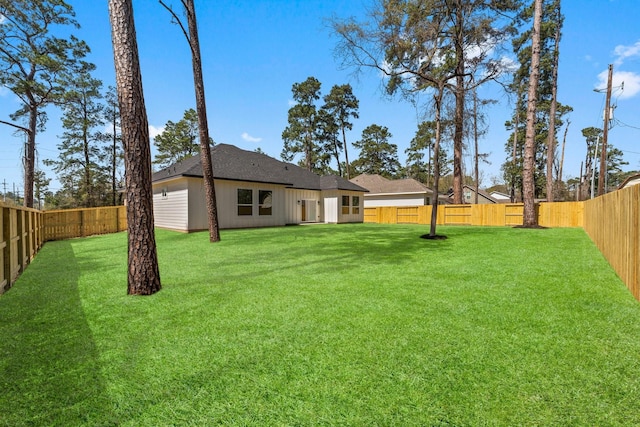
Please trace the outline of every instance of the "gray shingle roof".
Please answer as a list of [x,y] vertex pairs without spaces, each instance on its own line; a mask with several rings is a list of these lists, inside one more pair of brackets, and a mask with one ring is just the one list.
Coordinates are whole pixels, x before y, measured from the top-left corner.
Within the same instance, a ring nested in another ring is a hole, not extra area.
[[[214,179],[220,179],[277,184],[284,185],[291,188],[317,190],[328,190],[333,189],[357,191],[367,191],[367,190],[338,176],[320,176],[293,164],[282,162],[264,154],[243,150],[230,144],[218,144],[212,148],[211,153]],[[203,177],[200,159],[200,154],[176,163],[153,174],[152,181],[154,182],[177,177]]]
[[390,180],[379,175],[375,174],[371,175],[367,174],[362,174],[350,180],[351,182],[356,184],[369,190],[370,193],[379,194],[391,194],[414,193],[432,193],[432,190],[423,184],[412,178],[396,180]]

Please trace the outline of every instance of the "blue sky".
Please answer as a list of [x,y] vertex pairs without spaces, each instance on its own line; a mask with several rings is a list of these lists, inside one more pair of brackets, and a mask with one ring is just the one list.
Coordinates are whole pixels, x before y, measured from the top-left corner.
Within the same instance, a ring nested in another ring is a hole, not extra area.
[[[372,71],[354,77],[351,69],[343,70],[334,56],[335,39],[326,25],[326,17],[362,16],[370,4],[369,0],[311,0],[297,1],[275,0],[232,0],[223,2],[196,0],[210,132],[216,142],[232,144],[250,150],[259,148],[278,159],[282,148],[281,133],[286,126],[292,85],[314,75],[321,83],[323,96],[336,84],[350,83],[360,103],[360,117],[347,137],[350,142],[360,139],[362,130],[373,123],[388,127],[403,164],[405,159],[404,151],[414,135],[419,119],[414,108],[399,99],[383,97],[379,75]],[[614,87],[624,82],[624,90],[614,90],[616,124],[609,133],[609,142],[624,151],[627,170],[640,169],[640,33],[637,26],[640,4],[637,0],[565,0],[562,5],[565,19],[561,48],[558,101],[572,106],[564,166],[564,179],[577,176],[586,150],[581,130],[589,126],[601,127],[605,95],[593,89],[606,87],[607,64],[614,64]],[[169,14],[154,0],[133,0],[146,105],[152,136],[160,131],[168,120],[178,121],[186,109],[195,107],[190,55],[183,35],[177,26],[171,24]],[[89,59],[98,66],[96,76],[107,86],[115,84],[107,1],[70,0],[82,28],[74,32],[93,49]],[[503,123],[510,117],[511,101],[495,86],[486,86],[480,94],[499,101],[487,111],[490,132],[480,141],[480,151],[490,153],[489,164],[482,165],[485,186],[492,185],[492,176],[501,180],[500,167],[505,158],[504,145],[508,136]],[[6,181],[8,191],[15,184],[22,194],[21,135],[16,136],[11,128],[0,124],[0,188]],[[52,180],[51,190],[59,189],[55,174],[42,164],[42,160],[57,157],[58,135],[62,134],[59,111],[51,107],[46,131],[37,137],[40,166]],[[18,107],[16,98],[6,88],[0,88],[0,119],[6,120]],[[350,146],[350,159],[357,158],[357,152]],[[471,151],[466,160],[471,173]]]

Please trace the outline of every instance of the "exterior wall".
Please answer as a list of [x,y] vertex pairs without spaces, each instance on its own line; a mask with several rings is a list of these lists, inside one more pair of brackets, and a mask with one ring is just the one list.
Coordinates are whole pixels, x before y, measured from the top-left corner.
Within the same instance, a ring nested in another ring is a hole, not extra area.
[[[215,180],[215,184],[219,229],[277,226],[307,222],[326,222],[335,223],[364,222],[364,197],[362,192],[333,190],[324,192],[312,190],[288,189],[281,185],[255,183],[240,181]],[[163,228],[187,232],[208,229],[208,221],[204,191],[203,179],[182,177],[177,179],[153,184],[155,226]],[[252,215],[238,215],[237,189],[250,189],[253,193]],[[272,215],[259,215],[258,204],[258,190],[267,190],[272,192]],[[349,196],[350,205],[347,213],[342,212],[342,195]],[[359,204],[355,210],[352,204],[353,196],[357,196]]]
[[[219,226],[221,229],[232,228],[244,228],[274,226],[280,226],[285,225],[285,190],[283,186],[271,184],[266,184],[237,181],[216,180],[215,184]],[[252,215],[238,216],[238,206],[237,189],[250,189],[253,193],[253,198]],[[272,211],[271,215],[259,215],[258,206],[259,205],[258,194],[259,190],[267,190],[272,192]],[[198,198],[203,201],[203,205],[202,210],[205,216],[205,221],[208,221],[206,214],[206,206],[204,202],[204,184],[200,179],[200,186],[198,194]]]
[[[474,204],[475,202],[475,191],[473,191],[467,188],[463,188],[463,203],[468,204]],[[490,200],[481,194],[479,194],[478,197],[478,204],[495,204],[495,201]]]
[[[351,223],[353,222],[360,223],[364,221],[364,193],[355,191],[335,190],[322,192],[325,199],[331,199],[335,198],[337,202],[337,223]],[[348,213],[343,213],[342,196],[348,196],[350,201]],[[353,209],[352,203],[353,195],[359,198],[359,204],[356,210]]]
[[398,206],[415,206],[428,205],[427,199],[431,199],[425,194],[387,194],[389,195],[373,194],[368,193],[364,197],[364,207],[375,207]]
[[[273,226],[280,226],[285,225],[285,198],[283,186],[235,181],[215,180],[215,187],[219,229]],[[166,182],[161,182],[153,185],[154,197],[154,209],[155,227],[171,229],[186,232],[208,229],[208,219],[203,180],[199,178],[181,178]],[[253,190],[253,215],[239,216],[237,210],[237,192],[239,188]],[[272,191],[272,215],[258,215],[258,190],[265,190]],[[167,195],[162,195],[164,189]]]
[[339,204],[337,195],[330,196],[324,197],[324,222],[333,224],[338,223],[338,208]]
[[620,188],[626,188],[635,185],[639,185],[640,183],[640,177],[636,177],[636,178],[631,179],[624,184],[625,185]]
[[188,206],[189,194],[188,181],[184,178],[155,183],[153,185],[154,225],[157,227],[182,231],[189,231]]
[[[286,224],[299,224],[305,222],[324,222],[324,214],[323,199],[320,191],[313,190],[287,189],[285,190]],[[303,200],[307,201],[305,208],[306,217],[303,219]],[[315,213],[313,208],[306,208],[308,205],[315,203]]]

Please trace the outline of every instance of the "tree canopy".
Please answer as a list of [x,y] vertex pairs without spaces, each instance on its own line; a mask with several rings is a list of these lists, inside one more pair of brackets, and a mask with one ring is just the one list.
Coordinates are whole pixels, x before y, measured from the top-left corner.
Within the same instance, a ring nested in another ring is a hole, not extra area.
[[359,141],[354,142],[353,146],[360,150],[360,155],[357,160],[353,162],[353,166],[359,173],[376,174],[389,178],[395,177],[400,169],[400,165],[397,154],[397,146],[388,141],[392,136],[387,127],[373,124],[363,130],[362,137]]
[[[200,150],[199,137],[198,117],[195,109],[189,109],[184,112],[183,118],[177,122],[169,121],[165,124],[164,131],[154,138],[154,143],[158,151],[153,162],[160,167],[165,167],[176,162],[180,161],[198,154]],[[214,142],[210,139],[210,146]]]
[[12,121],[25,120],[28,124],[21,126],[2,120],[3,124],[9,124],[26,132],[28,136],[24,156],[24,206],[33,207],[36,142],[36,133],[44,128],[46,117],[44,109],[48,104],[62,102],[65,90],[62,75],[89,52],[88,45],[72,35],[65,38],[53,36],[50,31],[56,26],[79,27],[72,7],[62,0],[0,0],[0,15],[4,17],[0,30],[0,85],[10,89],[21,101],[23,106],[10,116]]

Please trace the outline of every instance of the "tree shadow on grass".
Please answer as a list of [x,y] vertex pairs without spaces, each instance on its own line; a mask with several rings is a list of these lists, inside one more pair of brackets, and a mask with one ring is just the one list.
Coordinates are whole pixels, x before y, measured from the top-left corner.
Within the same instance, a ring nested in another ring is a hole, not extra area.
[[70,241],[48,242],[10,291],[0,298],[0,364],[2,371],[0,378],[0,404],[1,410],[0,425],[12,426],[29,425],[84,425],[99,426],[116,425],[117,421],[109,413],[110,404],[100,372],[99,355],[83,310],[78,289],[79,272]]

